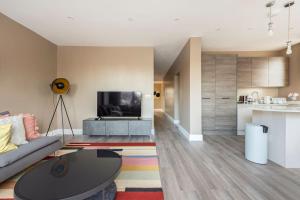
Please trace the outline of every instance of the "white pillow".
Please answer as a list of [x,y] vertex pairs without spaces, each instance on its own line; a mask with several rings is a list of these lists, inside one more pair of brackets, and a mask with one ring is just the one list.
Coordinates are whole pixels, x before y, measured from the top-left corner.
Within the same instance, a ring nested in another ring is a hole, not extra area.
[[0,125],[8,124],[8,123],[12,124],[12,134],[10,142],[16,145],[20,145],[28,143],[26,140],[24,124],[23,123],[23,115],[19,115],[17,116],[13,116],[7,117],[3,119],[0,119]]

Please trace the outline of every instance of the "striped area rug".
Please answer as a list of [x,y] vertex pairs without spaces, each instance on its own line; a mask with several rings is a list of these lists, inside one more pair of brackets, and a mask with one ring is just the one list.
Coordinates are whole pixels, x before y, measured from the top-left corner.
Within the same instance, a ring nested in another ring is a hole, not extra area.
[[[122,166],[120,174],[115,181],[117,186],[117,195],[116,200],[163,200],[163,194],[161,186],[161,182],[159,172],[158,158],[155,143],[70,143],[63,148],[55,153],[55,157],[83,149],[109,149],[113,150],[122,156]],[[13,187],[18,179],[24,172],[23,172],[1,184],[0,185],[0,200],[13,200]],[[40,162],[42,162],[54,156],[54,155],[51,155]]]

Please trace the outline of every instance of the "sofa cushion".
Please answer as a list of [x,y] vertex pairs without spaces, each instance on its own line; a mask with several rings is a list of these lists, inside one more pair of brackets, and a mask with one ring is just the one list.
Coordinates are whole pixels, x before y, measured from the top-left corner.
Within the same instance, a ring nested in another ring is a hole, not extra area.
[[12,125],[11,124],[8,124],[4,125],[0,125],[0,153],[4,153],[9,151],[14,150],[18,147],[17,146],[9,142],[10,141],[11,133],[11,129]]
[[23,114],[23,119],[25,131],[26,139],[28,141],[35,139],[36,139],[41,136],[39,132],[38,131],[39,129],[37,125],[37,119],[34,115],[30,114]]
[[0,167],[4,167],[20,159],[29,154],[53,143],[59,140],[61,138],[58,136],[45,136],[38,138],[29,142],[29,143],[19,146],[19,148],[15,150],[0,154]]
[[20,145],[25,144],[27,143],[26,139],[24,126],[23,121],[23,115],[18,115],[16,116],[10,116],[3,119],[0,119],[0,125],[7,124],[9,123],[12,124],[12,134],[11,139],[10,141],[16,145]]
[[9,116],[10,115],[9,111],[3,111],[5,112],[0,112],[0,116],[7,116],[8,115]]

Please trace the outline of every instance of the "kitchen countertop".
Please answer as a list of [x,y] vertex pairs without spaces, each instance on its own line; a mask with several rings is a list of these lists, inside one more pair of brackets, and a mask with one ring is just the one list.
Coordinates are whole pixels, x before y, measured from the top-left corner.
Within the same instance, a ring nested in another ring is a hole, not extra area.
[[289,112],[300,113],[300,105],[272,105],[258,106],[254,105],[252,110],[256,111],[260,111],[275,112]]

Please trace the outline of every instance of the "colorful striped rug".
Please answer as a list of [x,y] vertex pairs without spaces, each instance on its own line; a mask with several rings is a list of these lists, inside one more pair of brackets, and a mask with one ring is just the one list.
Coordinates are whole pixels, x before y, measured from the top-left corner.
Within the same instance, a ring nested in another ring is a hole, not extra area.
[[[161,186],[161,182],[159,172],[158,158],[155,143],[71,143],[55,153],[55,156],[57,156],[77,151],[81,149],[110,149],[122,155],[122,165],[121,172],[115,181],[117,186],[117,195],[116,200],[163,200],[163,194]],[[0,200],[13,200],[13,188],[16,182],[24,172],[23,172],[1,184],[0,185]],[[53,154],[41,161],[42,162],[54,156]]]

